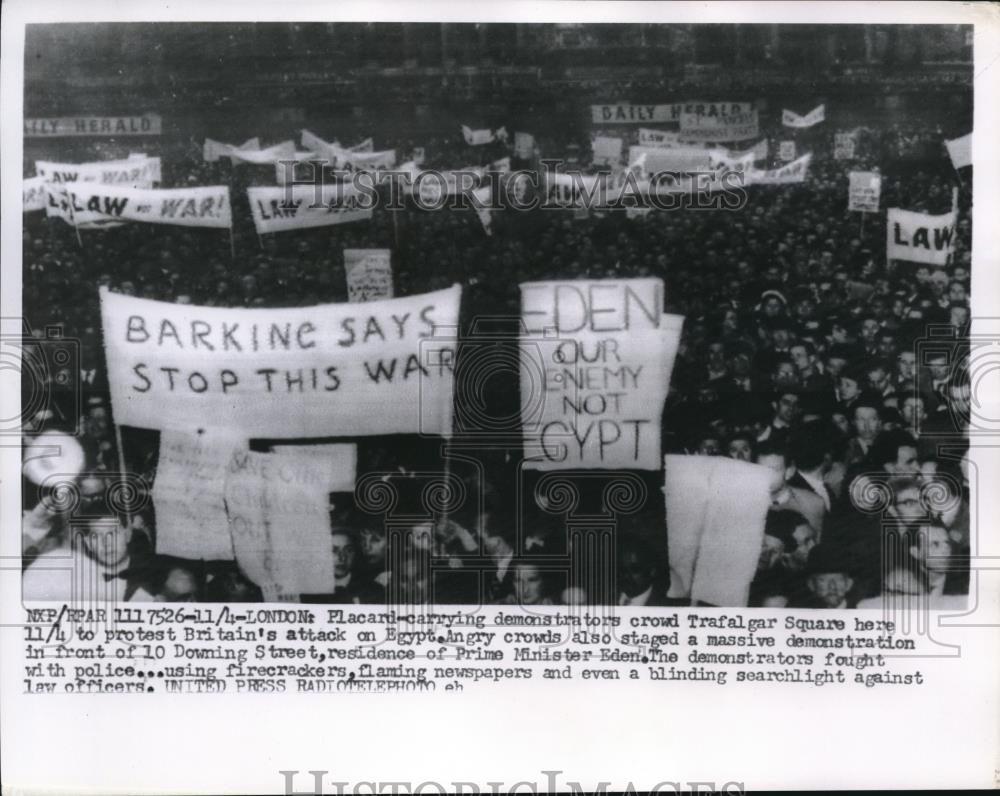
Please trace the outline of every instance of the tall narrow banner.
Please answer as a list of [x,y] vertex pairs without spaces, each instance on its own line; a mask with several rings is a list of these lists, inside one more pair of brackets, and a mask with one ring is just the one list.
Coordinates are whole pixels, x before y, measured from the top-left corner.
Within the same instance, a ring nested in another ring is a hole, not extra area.
[[27,177],[23,179],[23,212],[30,212],[45,209],[46,203],[45,180],[40,176],[34,177]]
[[889,207],[887,215],[887,259],[895,259],[930,265],[947,265],[954,246],[954,230],[957,218],[957,210],[939,215],[933,215]]
[[112,221],[128,221],[196,227],[231,228],[232,214],[228,186],[212,186],[170,189],[133,189],[89,183],[70,183],[65,186],[75,223],[81,225]]
[[365,302],[393,298],[393,274],[391,264],[391,253],[389,249],[344,249],[343,254],[349,302]]
[[955,169],[958,170],[964,167],[972,165],[972,132],[959,138],[945,141],[946,147]]
[[593,155],[592,162],[596,164],[605,165],[614,163],[618,163],[621,158],[623,143],[622,138],[614,137],[598,136],[594,139],[592,147]]
[[360,192],[348,183],[327,183],[322,185],[298,185],[282,187],[250,187],[247,192],[256,231],[260,234],[340,224],[371,219],[376,196]]
[[198,560],[234,560],[234,553],[224,496],[227,468],[234,453],[247,453],[247,440],[212,428],[199,431],[164,431],[160,433],[159,456],[152,494],[156,518],[156,550],[158,554]]
[[783,162],[789,162],[795,160],[796,154],[796,146],[795,141],[788,140],[779,142],[779,150],[778,157]]
[[679,133],[676,131],[664,131],[646,128],[640,128],[638,141],[640,146],[647,147],[660,147],[669,148],[686,146],[679,141]]
[[785,109],[782,114],[782,122],[783,126],[794,128],[808,128],[825,121],[825,104],[821,104],[804,116],[802,116],[792,111]]
[[725,607],[746,606],[761,550],[767,513],[771,501],[769,489],[770,473],[765,467],[723,457],[667,455],[664,459],[667,544],[670,572],[669,597]]
[[685,141],[704,142],[718,142],[739,141],[758,137],[759,133],[758,114],[756,110],[734,113],[720,112],[715,106],[726,109],[727,103],[711,103],[709,111],[697,112],[683,112],[680,117],[680,138]]
[[878,212],[879,208],[881,185],[881,175],[874,172],[851,171],[849,175],[848,211]]
[[298,601],[300,594],[328,594],[334,591],[334,559],[331,542],[329,484],[333,477],[329,463],[319,457],[293,452],[277,454],[248,451],[234,453],[230,459],[225,486],[225,497],[233,546],[237,562],[247,577],[261,588],[265,602]]
[[834,142],[834,153],[833,155],[835,160],[849,160],[854,159],[855,155],[856,142],[854,133],[850,132],[835,133]]
[[522,335],[520,340],[522,425],[527,469],[660,469],[660,423],[683,318],[663,314],[663,282],[659,279],[608,280],[522,283],[521,290]]
[[236,309],[181,305],[135,298],[101,290],[101,311],[110,390],[116,423],[144,428],[194,431],[199,428],[226,428],[250,438],[350,437],[402,433],[451,434],[454,354],[461,288],[455,287],[422,295],[357,304],[328,304],[302,308]]
[[791,184],[804,182],[813,156],[809,153],[786,165],[775,169],[767,170],[752,170],[749,174],[749,184]]
[[529,160],[533,158],[534,154],[534,147],[535,143],[532,135],[524,132],[515,132],[514,151],[515,156],[521,159]]
[[49,118],[30,118],[24,120],[24,138],[71,137],[88,136],[99,137],[138,136],[160,135],[162,131],[162,118],[157,114],[150,113],[139,116],[116,116],[102,117],[92,116]]

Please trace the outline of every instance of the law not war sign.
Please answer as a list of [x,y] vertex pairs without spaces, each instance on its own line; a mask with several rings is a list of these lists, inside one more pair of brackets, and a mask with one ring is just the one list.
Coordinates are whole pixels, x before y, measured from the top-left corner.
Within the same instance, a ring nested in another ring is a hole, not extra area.
[[228,186],[210,186],[170,189],[140,189],[88,183],[67,183],[64,196],[71,204],[71,217],[77,225],[87,225],[109,221],[131,221],[196,227],[229,228],[233,224]]
[[329,183],[322,185],[300,185],[281,187],[252,187],[247,190],[252,217],[258,234],[340,224],[371,219],[375,200],[374,195],[360,191],[347,183]]
[[887,259],[896,259],[931,265],[946,265],[953,249],[954,241],[954,230],[957,218],[955,211],[939,215],[933,215],[889,207],[887,215]]
[[659,279],[528,282],[520,285],[522,322],[520,382],[525,469],[660,469],[660,422],[683,320],[681,316],[663,315],[663,282]]
[[357,304],[329,304],[300,308],[221,308],[174,304],[125,296],[102,289],[100,293],[103,330],[112,402],[116,420],[124,425],[163,430],[232,429],[249,438],[347,437],[403,433],[447,435],[451,433],[454,353],[461,289],[457,284],[448,289],[410,297]]

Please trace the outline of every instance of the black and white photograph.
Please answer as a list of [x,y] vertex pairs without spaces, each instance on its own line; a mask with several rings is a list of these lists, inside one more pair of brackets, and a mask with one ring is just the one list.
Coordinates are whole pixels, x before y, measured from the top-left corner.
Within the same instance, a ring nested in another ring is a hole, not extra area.
[[[38,710],[46,699],[213,699],[217,703],[314,693],[347,719],[364,706],[339,694],[507,689],[515,685],[641,701],[697,705],[697,693],[799,694],[901,700],[945,686],[973,661],[933,628],[979,627],[993,657],[975,659],[995,675],[997,567],[988,468],[977,458],[997,435],[995,242],[996,132],[977,121],[996,104],[997,45],[996,4],[816,4],[816,20],[799,4],[718,4],[513,2],[480,8],[313,4],[301,9],[150,4],[93,15],[53,3],[7,5],[4,68],[4,407],[4,595],[17,657],[12,688]],[[189,773],[186,788],[208,792],[377,792],[387,768],[349,786],[327,771],[337,761],[275,757],[271,779]],[[695,766],[711,783],[661,771],[660,790],[740,792],[757,787],[915,787],[916,773],[812,780],[713,764]],[[958,732],[947,785],[995,787],[997,682],[985,675],[994,721],[973,743]],[[569,764],[527,767],[533,793],[584,787]],[[181,780],[149,786],[118,772],[76,784],[92,792],[168,792]],[[658,781],[618,766],[603,778],[635,789]],[[432,790],[477,782],[443,765]],[[18,168],[23,196],[20,218],[11,202]],[[11,783],[28,794],[47,784],[43,778]]]

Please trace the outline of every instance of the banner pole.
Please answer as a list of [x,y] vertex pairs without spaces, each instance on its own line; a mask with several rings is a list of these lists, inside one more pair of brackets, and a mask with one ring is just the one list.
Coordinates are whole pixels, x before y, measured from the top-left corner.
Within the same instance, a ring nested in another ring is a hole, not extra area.
[[[119,480],[121,484],[122,492],[123,497],[129,495],[122,433],[120,424],[115,420],[114,424],[119,470]],[[127,522],[130,527],[132,519],[131,501],[126,499],[124,502]]]
[[859,234],[859,238],[863,238],[864,226],[865,222],[865,218],[867,214],[866,211],[862,210],[861,213],[860,227]]
[[231,260],[235,262],[235,246],[234,233],[232,225],[230,225],[229,230],[229,238],[231,254]]
[[78,243],[81,249],[83,249],[82,238],[75,218],[75,214],[73,208],[73,201],[69,189],[67,189],[66,194],[69,212],[72,223]]

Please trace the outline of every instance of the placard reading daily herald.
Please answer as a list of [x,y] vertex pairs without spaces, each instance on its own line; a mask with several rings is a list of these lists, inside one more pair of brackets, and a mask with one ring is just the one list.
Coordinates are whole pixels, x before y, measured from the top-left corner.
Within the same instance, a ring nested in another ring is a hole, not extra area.
[[192,431],[201,428],[228,428],[251,438],[349,437],[401,433],[450,435],[452,419],[453,368],[461,289],[458,284],[449,289],[403,298],[357,304],[329,304],[300,308],[247,309],[198,307],[135,298],[100,290],[103,331],[114,416],[120,424],[162,430]]
[[527,469],[631,469],[658,470],[660,466],[660,423],[683,321],[681,316],[663,315],[663,282],[659,279],[526,282],[520,285],[523,332],[520,340],[522,425]]

